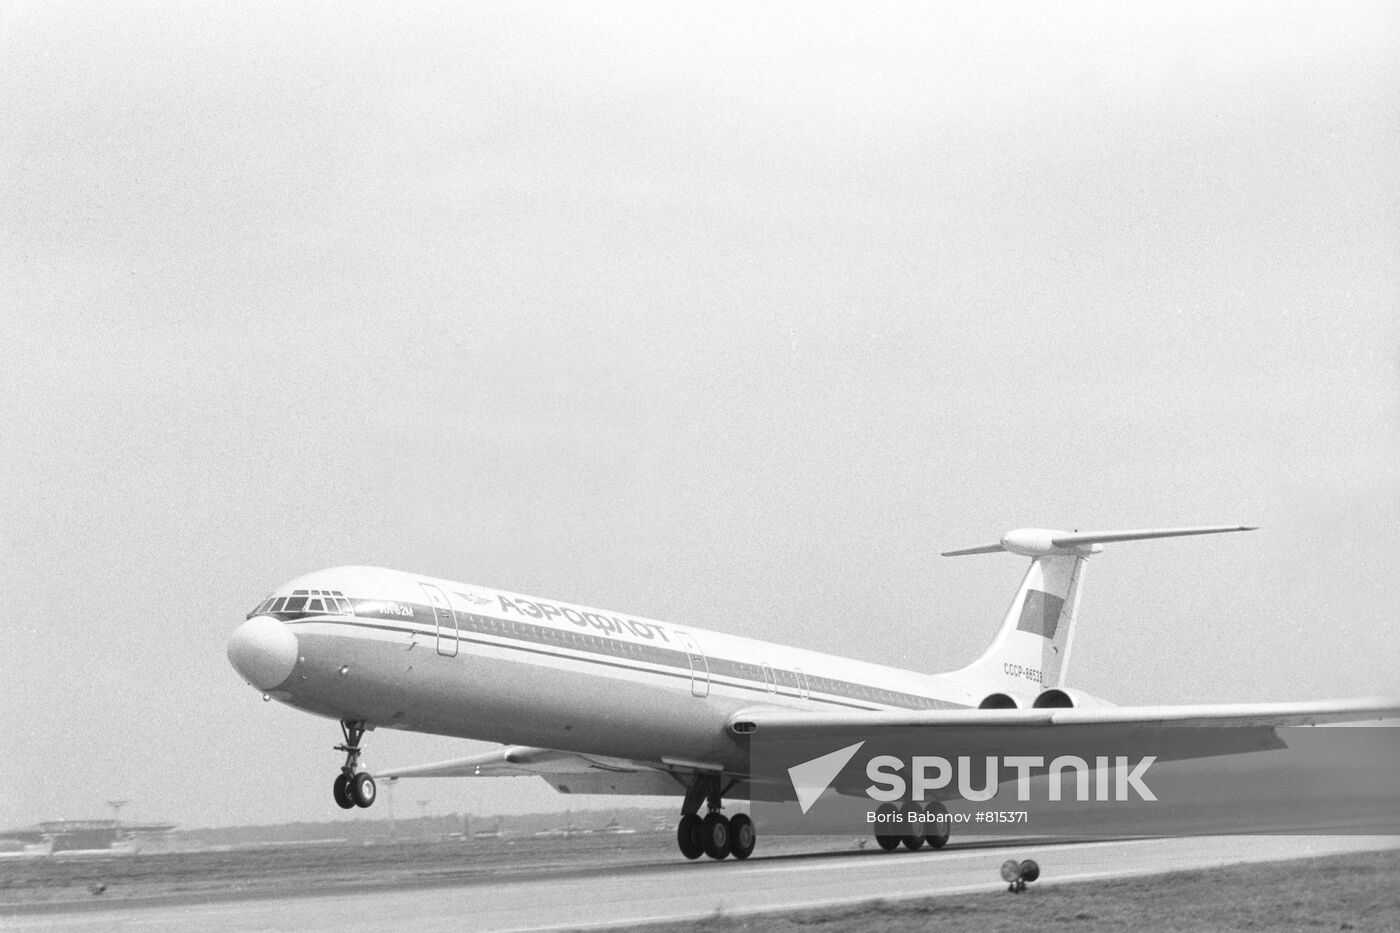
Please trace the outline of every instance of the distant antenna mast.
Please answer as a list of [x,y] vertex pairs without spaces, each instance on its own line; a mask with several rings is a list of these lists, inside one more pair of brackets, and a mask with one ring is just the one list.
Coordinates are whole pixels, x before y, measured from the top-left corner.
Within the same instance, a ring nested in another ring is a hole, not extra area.
[[108,800],[106,803],[108,807],[112,809],[114,816],[114,822],[120,822],[120,812],[122,808],[126,806],[129,802],[128,800]]

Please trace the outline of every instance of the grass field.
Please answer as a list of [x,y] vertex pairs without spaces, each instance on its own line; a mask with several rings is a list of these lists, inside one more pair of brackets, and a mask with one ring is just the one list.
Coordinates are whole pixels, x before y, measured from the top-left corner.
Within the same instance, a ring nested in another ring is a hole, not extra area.
[[1086,933],[1131,930],[1135,933],[1185,933],[1189,931],[1400,931],[1400,850],[1385,851],[1146,876],[1132,879],[1031,886],[1018,896],[1005,891],[796,912],[789,915],[716,916],[689,923],[627,927],[627,933],[723,933],[730,930],[763,933],[833,933],[850,930],[865,933],[913,933],[969,931],[988,933],[1056,928]]
[[343,844],[251,847],[226,851],[200,851],[73,859],[17,859],[0,861],[0,914],[63,906],[92,907],[164,901],[288,896],[409,887],[439,887],[561,872],[576,874],[594,865],[599,872],[616,870],[619,864],[648,865],[673,860],[675,846],[670,834],[637,834],[625,848],[603,837],[587,837],[558,841],[526,839],[517,844],[472,845],[413,842],[367,846]]

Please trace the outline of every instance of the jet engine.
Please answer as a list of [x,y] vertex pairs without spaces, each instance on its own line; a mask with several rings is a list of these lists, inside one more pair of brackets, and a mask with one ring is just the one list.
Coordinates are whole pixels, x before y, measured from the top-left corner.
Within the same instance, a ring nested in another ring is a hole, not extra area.
[[984,698],[978,705],[978,709],[1019,709],[1023,704],[1014,697],[1005,693],[993,693]]
[[1107,701],[1078,691],[1062,688],[1053,688],[1041,692],[1033,702],[1032,707],[1039,709],[1055,709],[1109,707],[1116,705]]

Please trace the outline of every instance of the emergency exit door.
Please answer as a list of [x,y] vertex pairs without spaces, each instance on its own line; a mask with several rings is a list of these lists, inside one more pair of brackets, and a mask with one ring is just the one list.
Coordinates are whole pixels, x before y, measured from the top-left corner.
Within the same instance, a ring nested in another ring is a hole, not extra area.
[[710,677],[707,659],[695,639],[687,633],[677,633],[678,638],[687,653],[691,675],[692,695],[698,697],[707,697],[710,689]]
[[430,584],[422,583],[420,585],[426,594],[433,609],[436,625],[436,646],[438,654],[448,657],[454,657],[458,654],[459,636],[455,612],[440,588]]

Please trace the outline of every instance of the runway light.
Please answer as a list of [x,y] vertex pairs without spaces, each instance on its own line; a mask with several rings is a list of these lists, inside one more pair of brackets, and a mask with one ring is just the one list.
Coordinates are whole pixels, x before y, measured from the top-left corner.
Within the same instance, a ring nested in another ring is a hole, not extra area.
[[1036,881],[1040,874],[1040,866],[1032,860],[1019,861],[1012,859],[1003,863],[1000,870],[1001,879],[1009,883],[1008,890],[1013,893],[1020,893],[1024,891],[1028,883]]

